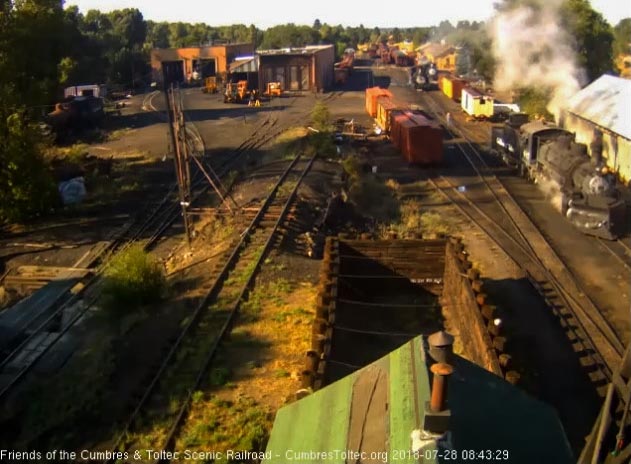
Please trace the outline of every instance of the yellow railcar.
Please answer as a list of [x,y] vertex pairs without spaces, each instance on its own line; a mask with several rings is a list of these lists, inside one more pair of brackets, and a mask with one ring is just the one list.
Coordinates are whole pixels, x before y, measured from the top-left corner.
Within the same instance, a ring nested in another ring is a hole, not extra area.
[[461,106],[464,111],[471,116],[477,119],[487,119],[493,117],[494,113],[494,98],[483,94],[475,89],[467,87],[462,89],[461,98]]
[[453,77],[454,76],[442,76],[439,81],[439,87],[444,94],[449,98],[455,101],[460,101],[461,97],[462,89],[466,86],[467,82],[465,80]]
[[393,102],[388,96],[377,97],[377,109],[376,122],[380,129],[385,133],[389,133],[390,129],[390,115],[393,110],[399,109],[399,106]]

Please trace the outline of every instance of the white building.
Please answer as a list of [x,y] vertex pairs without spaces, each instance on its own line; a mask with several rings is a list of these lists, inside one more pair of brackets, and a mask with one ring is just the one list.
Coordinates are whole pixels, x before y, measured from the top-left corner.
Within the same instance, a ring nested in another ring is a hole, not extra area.
[[[602,155],[610,169],[612,169],[624,183],[628,184],[631,179],[631,80],[609,75],[603,75],[586,87],[581,90],[570,99],[561,120],[561,125],[568,130],[575,133],[577,142],[585,143],[588,147],[590,155],[593,156],[592,150],[602,145]],[[601,138],[602,144],[596,141]]]

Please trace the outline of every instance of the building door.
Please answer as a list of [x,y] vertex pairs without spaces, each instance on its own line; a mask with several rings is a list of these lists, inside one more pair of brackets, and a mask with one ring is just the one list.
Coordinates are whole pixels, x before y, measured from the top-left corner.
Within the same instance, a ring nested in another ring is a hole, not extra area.
[[300,90],[300,86],[301,82],[299,76],[299,67],[297,66],[290,66],[290,78],[289,89],[292,90]]
[[162,62],[163,79],[166,86],[167,85],[173,83],[180,83],[184,82],[184,63],[181,59],[177,61],[166,61]]
[[267,68],[264,68],[264,77],[263,88],[266,88],[267,84],[274,81],[273,79],[274,75],[273,68],[269,67],[265,67]]
[[301,82],[300,89],[303,90],[308,90],[310,86],[309,85],[309,66],[305,65],[301,66]]
[[201,75],[201,78],[216,76],[216,59],[200,59],[200,67],[199,71]]
[[282,87],[286,89],[287,87],[287,83],[285,79],[285,68],[283,67],[276,67],[275,69],[274,82],[280,82]]

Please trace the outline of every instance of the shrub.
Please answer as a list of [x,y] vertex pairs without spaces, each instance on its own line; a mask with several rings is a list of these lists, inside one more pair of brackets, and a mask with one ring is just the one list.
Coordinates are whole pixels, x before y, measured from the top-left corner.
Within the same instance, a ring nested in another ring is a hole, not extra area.
[[114,256],[106,270],[102,299],[103,306],[111,310],[124,311],[135,309],[148,304],[157,302],[163,298],[166,288],[166,282],[162,266],[138,245],[130,248]]
[[330,112],[328,108],[322,101],[318,101],[315,105],[312,111],[311,116],[312,122],[315,129],[322,132],[328,132],[330,129],[330,123],[331,117]]
[[[330,132],[321,132],[319,133],[311,133],[308,138],[309,147],[313,150],[320,155],[329,157],[333,156],[336,152],[336,148],[334,144]],[[310,156],[313,152],[308,152],[306,153]]]

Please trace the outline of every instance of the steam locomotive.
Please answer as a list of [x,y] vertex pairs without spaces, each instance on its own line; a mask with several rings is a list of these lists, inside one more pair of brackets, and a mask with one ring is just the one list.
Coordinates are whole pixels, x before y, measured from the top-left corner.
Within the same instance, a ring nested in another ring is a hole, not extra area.
[[588,155],[586,144],[576,143],[574,134],[550,123],[539,121],[529,122],[526,114],[511,114],[504,126],[492,128],[491,152],[502,157],[507,164],[516,167],[522,175],[535,182],[539,187],[551,200],[556,209],[585,234],[612,240],[624,233],[626,206],[616,186],[615,176],[609,172],[596,145],[592,147],[593,158]]
[[416,89],[427,90],[434,90],[438,88],[438,74],[436,66],[432,63],[426,60],[424,62],[420,62],[418,66],[411,68],[411,78]]

